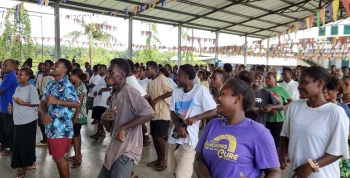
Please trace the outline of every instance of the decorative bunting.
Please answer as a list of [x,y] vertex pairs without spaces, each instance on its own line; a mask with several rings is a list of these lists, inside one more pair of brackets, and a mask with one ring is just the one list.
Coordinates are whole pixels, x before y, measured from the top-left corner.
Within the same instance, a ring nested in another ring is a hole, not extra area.
[[310,20],[308,16],[305,20],[306,26],[307,26],[307,30],[310,30]]
[[350,17],[350,13],[349,4],[349,0],[342,0],[343,7],[344,7],[348,16]]
[[331,2],[327,7],[326,7],[329,12],[329,17],[332,23],[333,21],[334,23],[333,12],[333,7]]
[[327,9],[323,8],[322,8],[320,12],[320,16],[322,23],[322,29],[324,29],[325,21],[325,10]]
[[317,22],[317,27],[320,28],[320,12],[316,12],[317,19],[316,24]]
[[314,18],[314,14],[312,14],[309,18],[310,21],[308,22],[310,23],[309,27],[312,28],[313,26]]
[[[339,7],[339,0],[333,0],[332,4],[333,10],[333,15],[332,13],[333,17],[333,20],[336,21],[337,21],[337,15]],[[349,6],[349,5],[350,4],[346,5]]]

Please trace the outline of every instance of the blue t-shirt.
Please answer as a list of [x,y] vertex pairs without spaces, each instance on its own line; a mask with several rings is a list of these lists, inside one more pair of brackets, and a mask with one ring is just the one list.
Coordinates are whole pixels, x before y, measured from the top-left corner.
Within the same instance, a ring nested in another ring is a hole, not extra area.
[[[56,105],[48,104],[48,114],[52,117],[53,121],[46,125],[45,126],[45,133],[47,137],[52,139],[57,138],[73,138],[73,129],[72,118],[74,110],[75,109],[67,107],[60,105]],[[79,102],[79,99],[73,86],[71,82],[65,77],[58,82],[54,80],[49,81],[46,87],[43,95],[42,100],[46,100],[47,96],[51,95],[60,100],[68,101],[73,102]]]
[[29,79],[29,83],[34,86],[36,86],[36,80],[34,79]]
[[337,100],[337,105],[343,108],[346,114],[349,118],[350,120],[350,111],[349,107],[345,104],[338,101]]
[[90,77],[94,74],[93,73],[91,69],[87,69],[85,72],[89,73],[89,77],[92,78]]
[[210,175],[214,178],[235,178],[240,177],[241,172],[245,177],[252,178],[261,177],[262,173],[264,169],[280,167],[280,165],[274,141],[270,131],[261,124],[247,118],[240,122],[234,125],[227,126],[225,120],[226,119],[216,119],[211,120],[203,132],[195,150],[202,153],[206,164],[210,172]]
[[19,84],[18,85],[17,77],[14,72],[15,71],[12,71],[5,75],[2,83],[0,87],[3,91],[0,98],[0,113],[8,113],[8,105],[13,103],[12,98]]

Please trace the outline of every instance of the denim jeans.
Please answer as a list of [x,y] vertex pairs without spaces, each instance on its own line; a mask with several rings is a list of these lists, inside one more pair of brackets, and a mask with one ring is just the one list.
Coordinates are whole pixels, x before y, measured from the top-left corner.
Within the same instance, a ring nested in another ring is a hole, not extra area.
[[2,147],[5,148],[12,148],[13,141],[14,139],[14,125],[13,116],[12,114],[4,113],[0,113],[0,142]]
[[132,159],[124,155],[121,155],[113,164],[111,170],[109,170],[103,165],[98,177],[99,178],[130,178],[134,162]]

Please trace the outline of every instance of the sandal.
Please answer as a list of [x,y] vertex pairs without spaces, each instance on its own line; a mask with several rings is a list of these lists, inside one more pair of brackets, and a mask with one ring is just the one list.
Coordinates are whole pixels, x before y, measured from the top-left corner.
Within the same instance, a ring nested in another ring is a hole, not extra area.
[[94,135],[90,136],[90,137],[96,140],[99,140],[99,137],[95,135]]
[[68,161],[74,161],[75,160],[75,156],[72,156],[66,159]]
[[158,166],[156,169],[156,171],[160,171],[158,172],[163,171],[167,168],[167,167],[168,166]]
[[105,138],[106,136],[105,132],[104,134],[99,134],[98,137],[100,137]]
[[26,170],[31,170],[36,169],[36,164],[34,162],[32,166],[30,166],[26,167]]
[[155,166],[160,165],[160,163],[156,161],[154,161],[152,162],[147,164],[147,166],[151,167],[149,166]]
[[138,178],[138,176],[133,172],[132,171],[131,176],[130,178]]
[[19,168],[18,171],[17,178],[24,178],[26,174],[26,173],[25,169],[21,168]]
[[10,150],[8,150],[4,152],[3,151],[2,156],[8,156],[12,155],[12,151]]
[[147,141],[149,142],[143,144],[143,146],[147,146],[151,144],[151,141]]
[[78,160],[80,161],[75,161],[71,167],[73,169],[80,167],[82,162],[82,159]]

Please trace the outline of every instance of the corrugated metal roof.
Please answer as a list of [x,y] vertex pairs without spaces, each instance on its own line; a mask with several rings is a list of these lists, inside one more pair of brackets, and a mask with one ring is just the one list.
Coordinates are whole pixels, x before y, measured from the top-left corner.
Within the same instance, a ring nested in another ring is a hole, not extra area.
[[[333,0],[241,0],[181,0],[181,2],[174,2],[174,0],[166,0],[166,4],[164,7],[156,6],[155,9],[150,9],[134,16],[133,11],[134,7],[154,2],[154,0],[67,0],[67,3],[60,3],[60,7],[96,13],[122,11],[127,8],[129,12],[127,15],[119,13],[117,17],[127,18],[128,16],[132,16],[137,20],[141,20],[160,23],[177,26],[182,25],[185,27],[189,27],[239,35],[245,35],[257,38],[265,38],[278,33],[284,31],[297,22],[302,20],[329,4]],[[338,19],[346,18],[347,16],[341,2],[338,14]],[[37,3],[37,0],[20,0],[23,1]],[[326,14],[326,21],[329,22],[329,18]],[[58,0],[50,0],[51,4]]]

